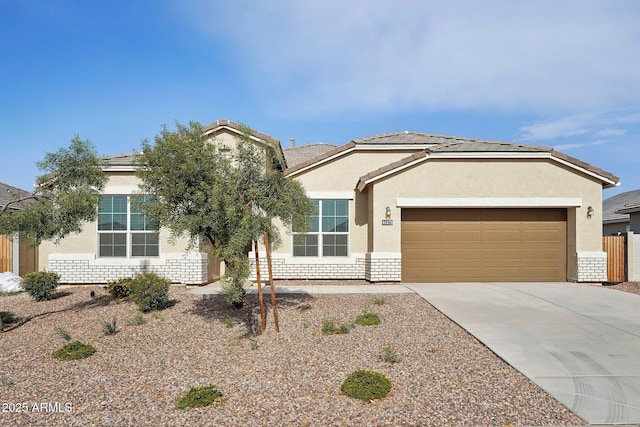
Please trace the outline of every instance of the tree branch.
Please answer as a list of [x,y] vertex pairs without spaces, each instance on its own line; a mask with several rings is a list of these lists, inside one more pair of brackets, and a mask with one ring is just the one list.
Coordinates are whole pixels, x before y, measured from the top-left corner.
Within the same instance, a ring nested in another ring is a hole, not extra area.
[[39,201],[42,199],[50,200],[50,197],[40,194],[37,193],[39,192],[34,192],[22,198],[21,198],[8,201],[2,208],[1,212],[6,212],[11,205],[23,202],[29,200],[33,199],[34,200]]

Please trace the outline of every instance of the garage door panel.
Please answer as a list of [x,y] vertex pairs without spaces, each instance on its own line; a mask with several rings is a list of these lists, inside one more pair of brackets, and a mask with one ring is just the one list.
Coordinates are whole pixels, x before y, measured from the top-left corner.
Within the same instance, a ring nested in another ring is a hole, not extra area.
[[402,276],[404,281],[432,282],[463,281],[566,281],[566,209],[402,209]]

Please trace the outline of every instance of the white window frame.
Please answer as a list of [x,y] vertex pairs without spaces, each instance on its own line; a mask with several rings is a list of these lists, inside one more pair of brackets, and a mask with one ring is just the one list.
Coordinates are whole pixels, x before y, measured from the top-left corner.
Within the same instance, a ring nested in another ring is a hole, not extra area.
[[[351,244],[350,243],[350,235],[351,223],[350,225],[351,214],[350,199],[336,198],[327,198],[325,199],[313,199],[313,201],[318,203],[318,231],[309,231],[305,233],[292,232],[291,249],[291,253],[294,258],[302,259],[311,258],[346,258],[350,257]],[[327,202],[329,201],[337,201],[346,202],[347,210],[347,232],[327,232],[323,230],[323,202]],[[346,243],[347,249],[345,255],[324,255],[324,236],[335,236],[344,235],[347,239]],[[317,255],[295,255],[295,240],[296,236],[317,236]]]
[[[101,194],[100,197],[126,197],[126,230],[99,230],[100,219],[96,220],[97,245],[96,250],[97,258],[106,259],[110,259],[114,258],[123,259],[134,258],[132,259],[153,258],[159,258],[161,251],[161,247],[159,235],[159,230],[131,230],[132,216],[132,198],[136,195],[126,194]],[[100,235],[115,234],[125,235],[126,252],[126,256],[105,256],[101,254]],[[158,255],[133,255],[133,235],[140,235],[142,234],[154,234],[158,236]]]

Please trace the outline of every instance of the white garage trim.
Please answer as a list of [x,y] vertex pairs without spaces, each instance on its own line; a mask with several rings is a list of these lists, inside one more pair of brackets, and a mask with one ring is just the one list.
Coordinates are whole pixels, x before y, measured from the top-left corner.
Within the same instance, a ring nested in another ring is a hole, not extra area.
[[532,198],[396,198],[396,207],[401,208],[496,208],[516,208],[529,207],[552,208],[578,207],[582,206],[582,198],[553,198],[536,197]]

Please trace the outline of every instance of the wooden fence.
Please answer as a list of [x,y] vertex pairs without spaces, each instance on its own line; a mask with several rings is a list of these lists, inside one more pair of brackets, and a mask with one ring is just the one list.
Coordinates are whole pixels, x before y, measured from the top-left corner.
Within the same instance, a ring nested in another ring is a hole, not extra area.
[[607,254],[607,282],[624,282],[626,278],[625,277],[625,236],[603,236],[603,249]]
[[0,272],[12,271],[12,265],[13,261],[12,252],[12,240],[10,236],[0,235]]
[[[24,239],[19,239],[19,271],[15,272],[21,276],[38,270],[38,248],[30,244]],[[0,272],[9,272],[13,271],[13,261],[14,257],[13,250],[13,241],[11,237],[12,236],[0,235]]]

